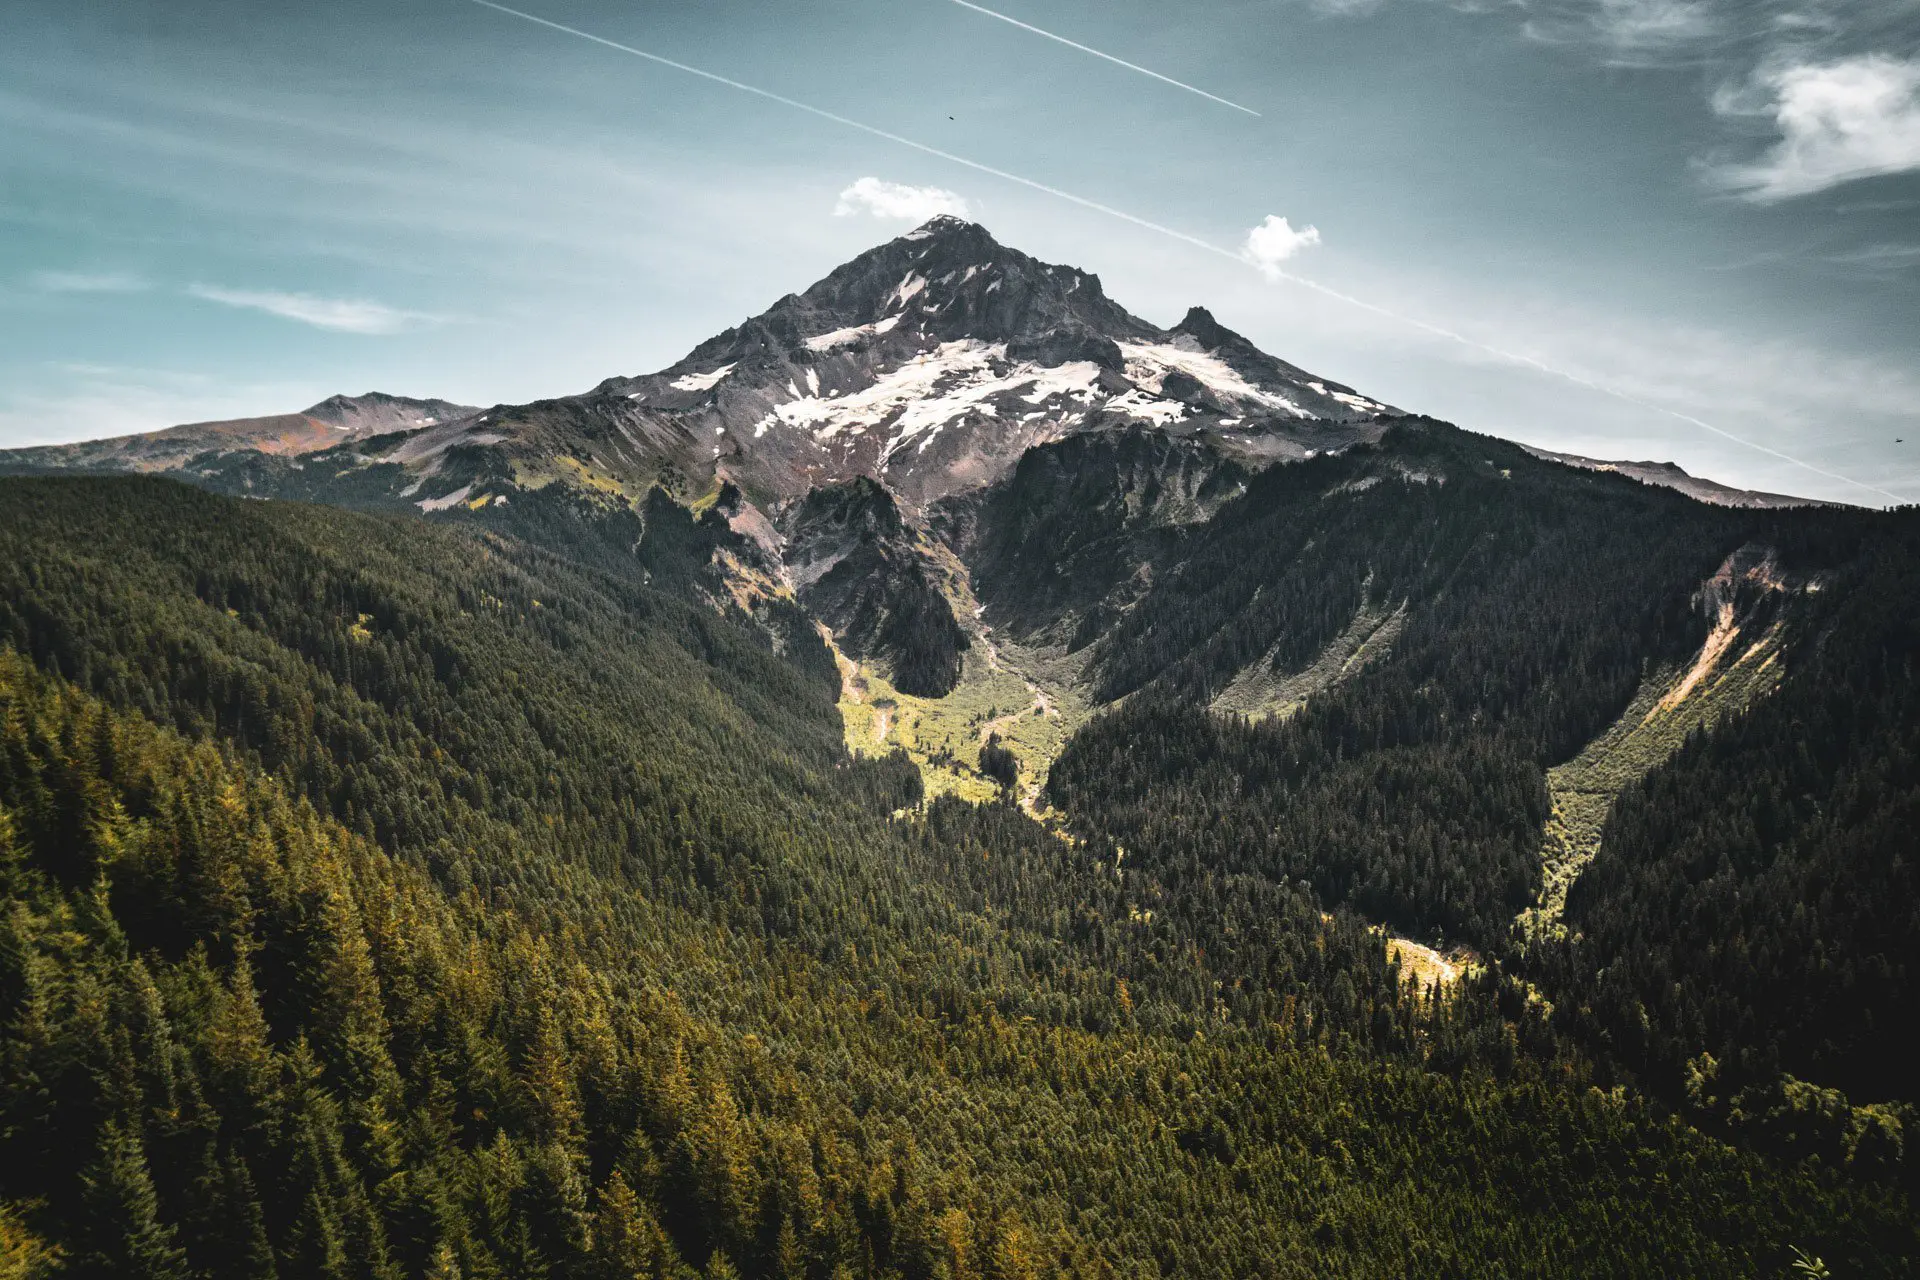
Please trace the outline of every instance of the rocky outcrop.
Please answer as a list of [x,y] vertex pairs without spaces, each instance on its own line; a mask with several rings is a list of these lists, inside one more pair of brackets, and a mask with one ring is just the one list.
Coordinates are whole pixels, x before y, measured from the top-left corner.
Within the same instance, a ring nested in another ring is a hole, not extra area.
[[802,604],[830,628],[841,648],[851,656],[883,663],[895,688],[915,696],[939,697],[951,691],[961,677],[962,653],[969,643],[934,578],[925,554],[887,489],[868,477],[858,477],[812,491],[784,520],[787,573]]

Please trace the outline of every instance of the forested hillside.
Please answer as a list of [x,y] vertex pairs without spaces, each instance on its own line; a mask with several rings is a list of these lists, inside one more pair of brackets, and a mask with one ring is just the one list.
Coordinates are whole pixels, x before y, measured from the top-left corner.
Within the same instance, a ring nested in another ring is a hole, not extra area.
[[[1178,544],[1142,599],[1093,643],[1091,667],[1104,695],[1132,699],[1076,738],[1052,773],[1051,797],[1079,821],[1159,864],[1230,866],[1277,881],[1308,881],[1323,897],[1422,936],[1462,939],[1484,949],[1499,942],[1539,885],[1538,835],[1546,814],[1545,766],[1569,757],[1621,713],[1649,669],[1689,657],[1706,635],[1706,620],[1688,606],[1701,581],[1750,536],[1750,521],[1658,490],[1541,465],[1510,445],[1431,424],[1397,424],[1380,447],[1263,471],[1212,520]],[[1235,721],[1203,710],[1241,671],[1299,672],[1367,610],[1405,617],[1389,651],[1290,715]]]
[[[897,757],[850,761],[842,749],[832,655],[777,600],[745,615],[711,579],[708,553],[724,533],[660,498],[628,516],[555,502],[541,537],[207,495],[162,480],[0,480],[0,1113],[0,1241],[18,1272],[99,1276],[944,1276],[1782,1274],[1799,1246],[1846,1275],[1905,1275],[1920,1256],[1909,1194],[1883,1169],[1846,1171],[1734,1147],[1635,1095],[1587,1088],[1597,1063],[1497,974],[1430,996],[1402,986],[1378,935],[1318,887],[1225,857],[1159,855],[1094,830],[1068,843],[1008,806],[917,805],[919,775]],[[1632,677],[1599,640],[1592,699],[1554,710],[1516,694],[1490,768],[1579,736]],[[1682,653],[1703,628],[1681,605],[1633,624]],[[1147,689],[1121,711],[1181,724],[1172,702]],[[1376,576],[1411,596],[1442,567]]]
[[1920,1086],[1902,1030],[1920,1021],[1914,954],[1920,938],[1920,843],[1920,512],[1868,522],[1834,513],[1785,522],[1776,531],[1782,562],[1816,579],[1811,608],[1790,618],[1792,678],[1743,717],[1697,736],[1673,762],[1621,797],[1610,818],[1599,857],[1569,894],[1568,916],[1580,935],[1568,948],[1547,948],[1535,958],[1590,1034],[1675,1096],[1691,1087],[1697,1108],[1782,1146],[1833,1146],[1859,1137],[1831,1098],[1803,1100],[1824,1115],[1800,1118],[1770,1089],[1782,1072],[1843,1090],[1854,1098],[1920,1103]]
[[[1373,449],[1264,472],[1210,521],[1146,560],[1151,587],[1090,645],[1090,671],[1125,702],[1081,731],[1052,770],[1048,793],[1084,837],[1126,848],[1133,864],[1177,883],[1205,869],[1230,869],[1267,884],[1296,884],[1430,941],[1462,941],[1545,997],[1558,1052],[1581,1055],[1601,1078],[1632,1081],[1743,1143],[1882,1175],[1900,1165],[1913,1130],[1914,1075],[1900,1028],[1920,1013],[1911,962],[1920,934],[1912,876],[1920,686],[1920,515],[1805,511],[1713,510],[1637,483],[1535,467],[1504,443],[1408,422]],[[1720,704],[1670,762],[1650,755],[1599,835],[1599,858],[1572,886],[1563,931],[1528,941],[1514,921],[1539,896],[1547,772],[1663,690],[1649,718],[1690,695],[1707,700],[1723,679],[1761,692],[1751,706]],[[1318,651],[1348,659],[1279,714],[1220,715],[1206,709],[1226,684],[1310,685]],[[1385,642],[1343,650],[1342,634],[1364,620]]]

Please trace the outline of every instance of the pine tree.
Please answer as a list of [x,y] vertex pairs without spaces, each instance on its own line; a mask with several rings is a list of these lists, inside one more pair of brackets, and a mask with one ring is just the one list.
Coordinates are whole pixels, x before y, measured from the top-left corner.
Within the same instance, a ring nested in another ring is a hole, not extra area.
[[671,1275],[679,1266],[672,1244],[649,1208],[633,1191],[617,1168],[598,1192],[592,1234],[592,1254],[597,1275],[603,1280],[650,1280]]
[[776,1280],[806,1280],[806,1257],[799,1234],[790,1215],[784,1215],[775,1242],[773,1262],[773,1275]]
[[189,1273],[185,1253],[179,1248],[173,1226],[163,1221],[143,1147],[136,1132],[119,1120],[109,1120],[102,1125],[97,1159],[82,1175],[85,1222],[84,1248],[79,1265],[80,1274],[115,1280],[186,1280]]

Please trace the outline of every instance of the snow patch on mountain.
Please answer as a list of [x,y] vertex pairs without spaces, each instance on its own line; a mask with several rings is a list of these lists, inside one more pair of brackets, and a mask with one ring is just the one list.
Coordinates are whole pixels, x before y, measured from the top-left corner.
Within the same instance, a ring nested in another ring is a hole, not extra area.
[[916,296],[926,288],[927,280],[918,273],[910,271],[889,297],[888,306],[904,308]]
[[1319,381],[1310,381],[1306,385],[1317,393],[1354,408],[1372,412],[1380,412],[1385,410],[1386,406],[1362,396],[1345,392],[1331,390]]
[[804,345],[816,353],[830,350],[856,341],[866,336],[886,334],[896,327],[901,317],[897,314],[873,323],[843,328],[807,339]]
[[779,406],[756,426],[757,437],[776,421],[809,431],[823,441],[843,433],[855,435],[890,424],[897,430],[887,446],[888,453],[907,440],[975,412],[987,417],[999,416],[992,399],[1026,390],[1026,403],[1035,404],[1066,395],[1090,404],[1094,399],[1101,370],[1092,362],[1073,362],[1049,368],[1023,363],[1006,366],[1006,345],[964,340],[942,344],[935,351],[920,355],[881,375],[871,386],[839,396],[810,396]]
[[1123,414],[1164,426],[1180,421],[1186,415],[1186,407],[1178,402],[1156,398],[1142,389],[1136,388],[1110,398],[1103,407],[1106,411]]
[[688,374],[674,380],[670,385],[677,390],[691,392],[710,390],[733,371],[735,365],[730,363],[708,373],[702,374]]
[[1173,343],[1122,343],[1118,344],[1125,360],[1128,379],[1146,390],[1158,392],[1167,373],[1177,371],[1188,375],[1218,395],[1237,401],[1248,401],[1291,413],[1300,418],[1311,418],[1312,414],[1287,397],[1256,387],[1219,357],[1193,346]]

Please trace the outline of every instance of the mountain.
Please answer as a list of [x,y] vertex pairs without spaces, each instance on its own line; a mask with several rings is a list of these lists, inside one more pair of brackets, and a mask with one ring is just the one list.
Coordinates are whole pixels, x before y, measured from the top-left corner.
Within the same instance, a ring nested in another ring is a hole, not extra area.
[[878,476],[913,507],[999,478],[1032,446],[1109,425],[1151,423],[1178,433],[1211,437],[1263,456],[1296,456],[1377,436],[1376,418],[1389,408],[1266,356],[1197,307],[1176,328],[1161,331],[1107,299],[1096,275],[1043,263],[1000,245],[978,225],[944,216],[845,265],[801,295],[784,297],[765,313],[703,344],[666,371],[649,377],[609,379],[594,394],[627,399],[644,437],[677,428],[711,450],[711,466],[757,499],[779,500],[858,474]]
[[[849,654],[879,659],[908,693],[946,695],[959,680],[969,621],[953,614],[965,589],[949,549],[926,532],[940,502],[979,493],[1008,476],[1029,450],[1073,437],[1152,430],[1205,469],[1224,463],[1244,471],[1376,440],[1399,411],[1263,353],[1197,306],[1168,331],[1135,317],[1106,297],[1097,277],[1001,246],[981,226],[944,216],[867,253],[656,374],[608,379],[587,394],[478,412],[381,397],[328,400],[305,416],[328,427],[233,424],[0,456],[0,465],[167,470],[222,491],[450,515],[483,510],[498,523],[521,527],[561,494],[586,503],[638,504],[655,485],[688,503],[730,489],[729,523],[756,544],[740,565],[815,600],[826,590],[846,595],[853,566],[796,580],[795,561],[818,559],[802,543],[821,525],[805,508],[838,487],[871,481],[863,502],[899,508],[894,516],[861,525],[862,564],[887,564],[885,588],[864,587],[824,613]],[[944,595],[926,583],[961,583]]]
[[[1097,277],[1007,249],[976,224],[942,218],[858,257],[809,289],[695,348],[687,357],[657,374],[611,378],[585,394],[475,413],[443,412],[407,439],[340,455],[350,466],[391,466],[377,487],[390,500],[450,504],[563,482],[580,489],[637,496],[657,482],[691,498],[722,482],[735,484],[757,509],[770,514],[815,488],[870,475],[912,510],[1000,479],[1028,448],[1072,434],[1148,424],[1257,462],[1308,455],[1377,438],[1392,408],[1265,355],[1197,307],[1170,331],[1137,319],[1105,296]],[[107,465],[132,444],[106,441],[85,455],[18,450],[0,460],[41,465]],[[237,477],[228,458],[195,469],[232,485],[276,489],[292,463]],[[167,452],[168,466],[182,468],[196,440]],[[392,426],[370,422],[360,435]]]
[[1801,1253],[1848,1275],[1910,1275],[1920,1256],[1914,1074],[1894,1029],[1920,1017],[1910,958],[1920,947],[1920,512],[1708,501],[1393,408],[1262,354],[1197,308],[1167,331],[1128,315],[1085,273],[1040,263],[945,218],[879,247],[654,375],[610,378],[588,393],[389,431],[380,404],[329,410],[348,440],[296,456],[253,447],[204,450],[151,476],[36,473],[0,485],[0,1244],[83,1275],[866,1276],[1786,1274]]
[[51,469],[152,472],[176,470],[203,454],[248,451],[274,456],[296,456],[337,447],[343,443],[392,432],[411,431],[473,415],[478,410],[438,400],[417,400],[373,392],[357,397],[335,395],[299,413],[181,425],[154,432],[68,444],[11,450],[0,453],[0,466],[10,470]]

